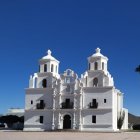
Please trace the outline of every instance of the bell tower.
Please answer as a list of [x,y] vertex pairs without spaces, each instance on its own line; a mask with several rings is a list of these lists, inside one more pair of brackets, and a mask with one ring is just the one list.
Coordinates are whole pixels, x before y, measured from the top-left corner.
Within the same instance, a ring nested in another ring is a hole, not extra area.
[[95,53],[89,57],[88,58],[88,70],[82,75],[84,87],[94,87],[96,88],[101,87],[105,87],[114,86],[114,82],[113,78],[109,72],[108,69],[108,58],[102,54],[101,53],[101,49],[99,48],[98,47],[95,51]]
[[101,70],[102,71],[107,72],[107,65],[108,59],[105,55],[104,57],[100,52],[101,50],[102,49],[98,48],[94,51],[96,51],[95,54],[91,55],[93,56],[88,57],[88,71],[97,71]]
[[39,62],[39,72],[42,73],[54,73],[52,74],[57,75],[59,72],[59,64],[60,62],[51,55],[52,53],[49,49],[47,52],[47,55],[41,58]]

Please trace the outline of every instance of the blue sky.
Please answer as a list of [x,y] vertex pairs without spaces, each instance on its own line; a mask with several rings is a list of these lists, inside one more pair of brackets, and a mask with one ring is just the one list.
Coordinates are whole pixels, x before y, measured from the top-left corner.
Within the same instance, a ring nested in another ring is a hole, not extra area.
[[135,67],[140,64],[140,0],[118,0],[114,1],[110,0],[69,0],[43,0],[39,1],[35,0],[9,0],[1,1],[0,2],[0,65],[1,63],[0,72],[0,113],[5,113],[8,108],[15,107],[24,108],[24,103],[25,91],[24,89],[28,87],[28,82],[30,74],[38,71],[38,60],[45,55],[48,49],[52,49],[52,55],[56,57],[61,62],[59,70],[61,74],[65,69],[70,68],[74,70],[80,76],[87,68],[87,57],[93,54],[95,49],[98,47],[102,48],[101,52],[109,58],[109,70],[115,81],[115,86],[121,90],[124,94],[124,106],[130,110],[128,111],[136,115],[140,115],[140,74],[134,71]]

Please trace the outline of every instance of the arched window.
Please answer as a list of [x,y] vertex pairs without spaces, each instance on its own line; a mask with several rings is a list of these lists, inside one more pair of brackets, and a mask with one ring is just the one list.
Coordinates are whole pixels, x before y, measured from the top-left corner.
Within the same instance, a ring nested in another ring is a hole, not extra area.
[[43,79],[42,83],[42,87],[45,88],[47,87],[47,80],[45,79]]
[[47,64],[45,64],[44,67],[44,72],[47,72]]
[[40,71],[40,64],[39,66],[39,73]]
[[37,77],[35,77],[34,82],[34,88],[37,88]]
[[69,84],[71,82],[71,78],[70,77],[66,77],[65,80],[65,82]]
[[98,70],[98,63],[96,61],[94,65],[94,70]]
[[68,83],[66,90],[66,92],[70,92],[70,85]]
[[98,85],[98,78],[94,78],[93,81],[93,87],[97,87]]
[[57,72],[57,65],[56,67],[56,74]]
[[71,75],[71,71],[69,70],[67,70],[67,76],[70,76]]
[[54,66],[52,63],[51,68],[51,72],[53,72]]
[[89,64],[89,71],[91,66],[89,62]]
[[86,88],[87,86],[87,75],[86,77]]
[[104,62],[102,62],[102,70],[104,70]]

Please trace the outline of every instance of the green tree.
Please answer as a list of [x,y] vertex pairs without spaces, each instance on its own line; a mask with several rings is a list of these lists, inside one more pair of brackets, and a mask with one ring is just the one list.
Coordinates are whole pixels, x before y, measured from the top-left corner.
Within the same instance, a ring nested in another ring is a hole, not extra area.
[[13,124],[17,122],[23,121],[23,119],[18,117],[19,116],[13,115],[9,115],[5,116],[2,116],[0,117],[0,121],[1,123],[5,123],[9,126],[7,127],[12,127]]
[[118,119],[118,123],[117,126],[118,124],[118,129],[121,129],[124,122],[125,114],[125,113],[126,112],[122,111],[121,110],[120,115]]
[[137,67],[136,67],[135,71],[139,73],[140,73],[140,65]]

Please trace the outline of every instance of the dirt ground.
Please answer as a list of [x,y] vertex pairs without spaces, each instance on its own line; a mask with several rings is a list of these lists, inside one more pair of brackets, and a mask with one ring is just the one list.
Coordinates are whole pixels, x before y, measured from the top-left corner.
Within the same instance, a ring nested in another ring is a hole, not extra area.
[[0,131],[0,140],[140,140],[140,132],[130,132],[112,133],[102,133],[82,132],[6,132]]

